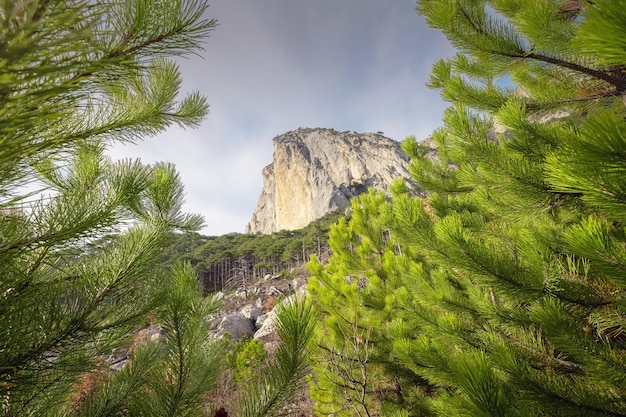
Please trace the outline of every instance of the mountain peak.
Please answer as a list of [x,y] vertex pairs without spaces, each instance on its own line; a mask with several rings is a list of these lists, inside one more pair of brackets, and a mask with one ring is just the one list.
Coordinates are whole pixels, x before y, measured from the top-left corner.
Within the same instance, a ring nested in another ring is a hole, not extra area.
[[258,233],[269,234],[283,229],[292,230],[301,228],[327,213],[346,205],[351,198],[365,191],[372,186],[385,191],[394,179],[401,176],[408,179],[408,160],[401,150],[399,143],[378,133],[358,133],[349,131],[341,132],[324,128],[300,128],[277,136],[273,141],[274,147],[273,162],[263,169],[264,186],[258,201],[257,207],[246,229],[246,233]]

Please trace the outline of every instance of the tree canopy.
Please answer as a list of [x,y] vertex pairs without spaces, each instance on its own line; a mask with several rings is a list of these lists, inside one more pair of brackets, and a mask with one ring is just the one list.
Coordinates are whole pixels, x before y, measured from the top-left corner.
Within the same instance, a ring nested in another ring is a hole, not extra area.
[[244,274],[251,279],[263,278],[266,274],[277,275],[286,273],[307,263],[312,253],[323,257],[328,251],[328,233],[331,225],[344,214],[344,210],[336,210],[312,222],[304,228],[296,230],[284,230],[268,235],[232,233],[219,236],[204,236],[197,233],[172,233],[161,247],[157,267],[166,269],[171,265],[180,261],[190,262],[196,269],[203,282],[205,293],[223,289],[224,282],[238,274]]

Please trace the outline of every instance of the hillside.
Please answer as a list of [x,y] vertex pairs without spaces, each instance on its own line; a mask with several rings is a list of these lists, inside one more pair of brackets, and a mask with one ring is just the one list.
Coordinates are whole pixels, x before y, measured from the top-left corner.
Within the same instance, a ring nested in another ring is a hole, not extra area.
[[220,236],[204,236],[196,233],[188,234],[172,234],[165,245],[161,248],[161,257],[158,267],[166,268],[178,261],[189,261],[196,269],[205,293],[233,288],[243,282],[256,280],[267,275],[274,276],[286,271],[303,266],[313,253],[323,258],[328,252],[328,232],[337,219],[350,213],[342,210],[335,210],[301,229],[289,231],[283,231],[267,235],[258,235],[234,233]]

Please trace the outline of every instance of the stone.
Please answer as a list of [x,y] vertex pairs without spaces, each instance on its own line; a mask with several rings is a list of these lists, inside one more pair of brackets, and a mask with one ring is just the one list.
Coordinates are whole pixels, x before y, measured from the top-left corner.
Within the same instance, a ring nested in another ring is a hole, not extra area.
[[[294,301],[299,298],[303,295],[291,294],[285,298],[272,310],[264,315],[257,318],[257,324],[258,330],[255,332],[254,337],[256,339],[262,339],[269,335],[275,333],[275,325],[277,318],[277,312],[279,308],[284,305],[287,305],[294,302]],[[260,319],[263,316],[263,321],[261,324]]]
[[253,336],[256,330],[254,324],[250,320],[239,314],[229,314],[224,317],[220,323],[218,328],[220,332],[230,334],[234,340],[239,341],[244,335],[249,336]]
[[254,213],[246,228],[246,233],[268,234],[282,230],[293,230],[303,228],[311,222],[330,212],[345,206],[351,198],[365,192],[371,187],[386,191],[393,180],[399,177],[410,178],[408,170],[408,158],[402,151],[398,142],[378,134],[364,133],[338,132],[332,129],[305,129],[301,128],[274,138],[273,162],[262,170],[264,184]]
[[110,369],[114,372],[118,372],[122,370],[128,363],[128,359],[124,358],[114,362],[110,365]]
[[257,317],[256,321],[255,322],[255,327],[258,329],[262,328],[263,325],[266,320],[267,320],[268,316],[269,313],[265,313]]
[[240,314],[247,319],[254,323],[257,319],[257,317],[261,315],[263,313],[261,309],[255,305],[249,304],[242,308],[239,314]]
[[[265,337],[275,332],[275,328],[276,314],[274,310],[270,312],[261,316],[257,319],[258,330],[255,332],[253,337],[256,339],[260,339]],[[258,320],[263,317],[262,323]]]
[[163,330],[161,326],[155,325],[151,325],[141,330],[136,334],[135,339],[135,343],[145,341],[160,341],[165,340],[165,335],[163,334]]
[[301,292],[302,288],[306,289],[307,281],[308,280],[303,277],[297,277],[292,280],[290,284],[292,289],[296,292]]

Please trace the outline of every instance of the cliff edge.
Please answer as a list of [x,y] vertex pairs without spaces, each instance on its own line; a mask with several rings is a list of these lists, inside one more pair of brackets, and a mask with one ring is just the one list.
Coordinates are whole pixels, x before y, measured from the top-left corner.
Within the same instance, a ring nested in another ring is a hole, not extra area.
[[399,143],[380,134],[368,133],[338,132],[332,129],[310,129],[300,128],[274,138],[273,162],[262,170],[264,184],[256,209],[246,229],[246,233],[256,233],[267,234],[282,230],[292,230],[301,228],[329,212],[342,207],[353,197],[364,192],[371,187],[386,190],[391,182],[398,177],[408,178],[408,159],[401,150]]

